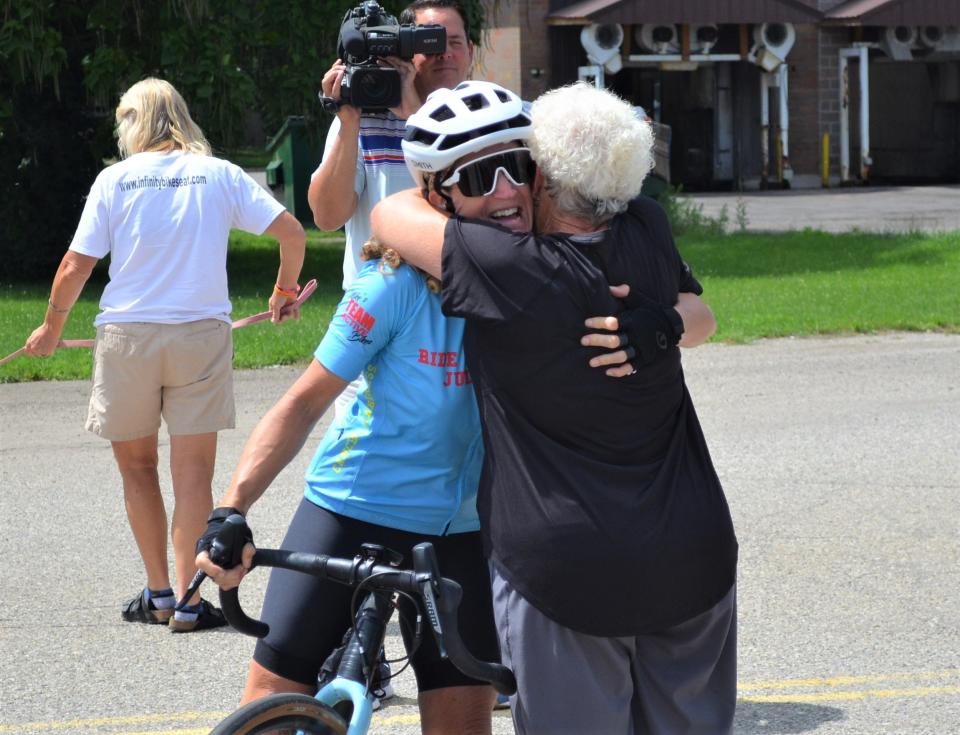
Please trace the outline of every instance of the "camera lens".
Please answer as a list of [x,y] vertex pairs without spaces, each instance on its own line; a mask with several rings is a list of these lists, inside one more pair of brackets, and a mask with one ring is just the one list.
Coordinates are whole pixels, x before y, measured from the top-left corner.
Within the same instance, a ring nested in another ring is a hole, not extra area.
[[361,78],[360,83],[361,91],[363,98],[371,104],[381,104],[387,99],[391,86],[386,79],[379,75],[369,74],[364,74]]
[[400,90],[399,75],[394,69],[376,68],[357,70],[352,82],[354,98],[362,100],[360,106],[364,108],[388,108],[398,105],[400,101]]

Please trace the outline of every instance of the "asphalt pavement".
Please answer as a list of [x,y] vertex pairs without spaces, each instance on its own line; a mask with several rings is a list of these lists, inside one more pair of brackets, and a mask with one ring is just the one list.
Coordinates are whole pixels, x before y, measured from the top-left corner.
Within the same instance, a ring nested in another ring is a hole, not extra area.
[[[777,733],[860,734],[955,733],[960,721],[960,393],[960,335],[898,333],[840,338],[767,340],[747,345],[711,344],[683,353],[687,379],[731,507],[741,546],[739,573],[739,700],[735,731],[742,735]],[[82,430],[88,388],[86,381],[0,385],[0,542],[2,549],[0,628],[0,735],[195,734],[206,733],[238,700],[253,642],[227,629],[175,636],[162,627],[121,623],[118,606],[142,585],[142,571],[124,515],[120,482],[107,444]],[[237,372],[238,428],[221,434],[216,490],[224,489],[244,440],[255,423],[298,374],[297,368]],[[253,511],[250,519],[260,545],[276,544],[300,496],[308,451],[302,453]],[[397,680],[398,696],[373,717],[374,733],[419,733],[412,676],[405,672]],[[254,573],[242,596],[250,611],[257,611],[266,574]],[[495,734],[513,732],[509,714],[495,714]],[[395,634],[388,643],[391,655],[400,649]],[[170,449],[164,438],[160,456],[165,463]]]
[[960,230],[960,186],[954,185],[934,186],[878,186],[842,188],[752,191],[739,193],[693,193],[688,195],[708,217],[718,217],[725,210],[733,229],[743,224],[748,231],[776,231],[801,230],[808,227],[829,232],[845,232],[853,228],[868,232],[899,233],[912,231],[939,232]]

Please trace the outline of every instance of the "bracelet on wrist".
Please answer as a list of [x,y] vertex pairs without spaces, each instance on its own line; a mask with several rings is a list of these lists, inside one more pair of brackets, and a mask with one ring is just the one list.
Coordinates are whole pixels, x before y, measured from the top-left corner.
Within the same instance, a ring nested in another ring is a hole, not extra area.
[[55,313],[67,313],[71,310],[70,307],[66,308],[58,308],[48,297],[48,307]]
[[301,289],[298,283],[291,288],[287,289],[282,287],[278,284],[275,284],[274,291],[276,294],[284,296],[292,300],[296,300]]

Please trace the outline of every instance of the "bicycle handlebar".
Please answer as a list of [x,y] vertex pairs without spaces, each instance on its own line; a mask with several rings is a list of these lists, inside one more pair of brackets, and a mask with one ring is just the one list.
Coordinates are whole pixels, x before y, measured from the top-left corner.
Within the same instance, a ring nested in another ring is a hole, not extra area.
[[[372,558],[359,556],[349,559],[276,549],[257,549],[251,566],[278,567],[311,575],[324,580],[334,581],[354,588],[361,584],[372,590],[399,591],[414,595],[424,602],[428,618],[442,656],[447,657],[465,675],[488,682],[500,693],[511,696],[516,690],[516,680],[511,670],[499,664],[479,661],[469,651],[460,637],[457,625],[457,613],[462,597],[462,589],[457,582],[440,576],[435,551],[431,543],[417,544],[413,551],[414,570],[401,570],[389,565],[376,563]],[[227,621],[239,632],[262,639],[269,631],[269,626],[246,615],[240,603],[238,587],[228,590],[220,590],[220,603]]]

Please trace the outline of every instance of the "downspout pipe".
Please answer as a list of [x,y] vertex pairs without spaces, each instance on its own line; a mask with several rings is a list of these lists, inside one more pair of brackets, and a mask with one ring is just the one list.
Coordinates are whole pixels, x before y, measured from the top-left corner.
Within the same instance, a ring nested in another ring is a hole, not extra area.
[[860,130],[861,152],[861,179],[865,183],[869,180],[872,162],[870,143],[869,107],[870,103],[869,92],[869,51],[867,47],[862,46],[857,49],[859,53],[860,106]]
[[840,50],[838,68],[840,81],[839,88],[840,132],[840,181],[842,185],[850,182],[850,167],[849,162],[850,156],[849,133],[849,70],[848,57]]
[[788,64],[782,63],[777,71],[779,98],[779,106],[780,136],[783,166],[783,180],[787,182],[792,181],[793,173],[789,160],[789,116],[788,93]]
[[760,111],[761,119],[761,159],[762,163],[761,180],[761,188],[767,188],[768,184],[770,166],[769,133],[770,124],[769,97],[770,75],[763,72],[760,76],[760,97],[761,107]]
[[869,179],[872,162],[870,151],[869,118],[869,46],[859,45],[839,50],[840,93],[840,149],[841,183],[849,183],[851,179],[850,174],[849,116],[850,84],[849,59],[856,59],[859,63],[858,69],[860,93],[859,98],[860,114],[859,118],[860,142],[860,178],[865,184]]

